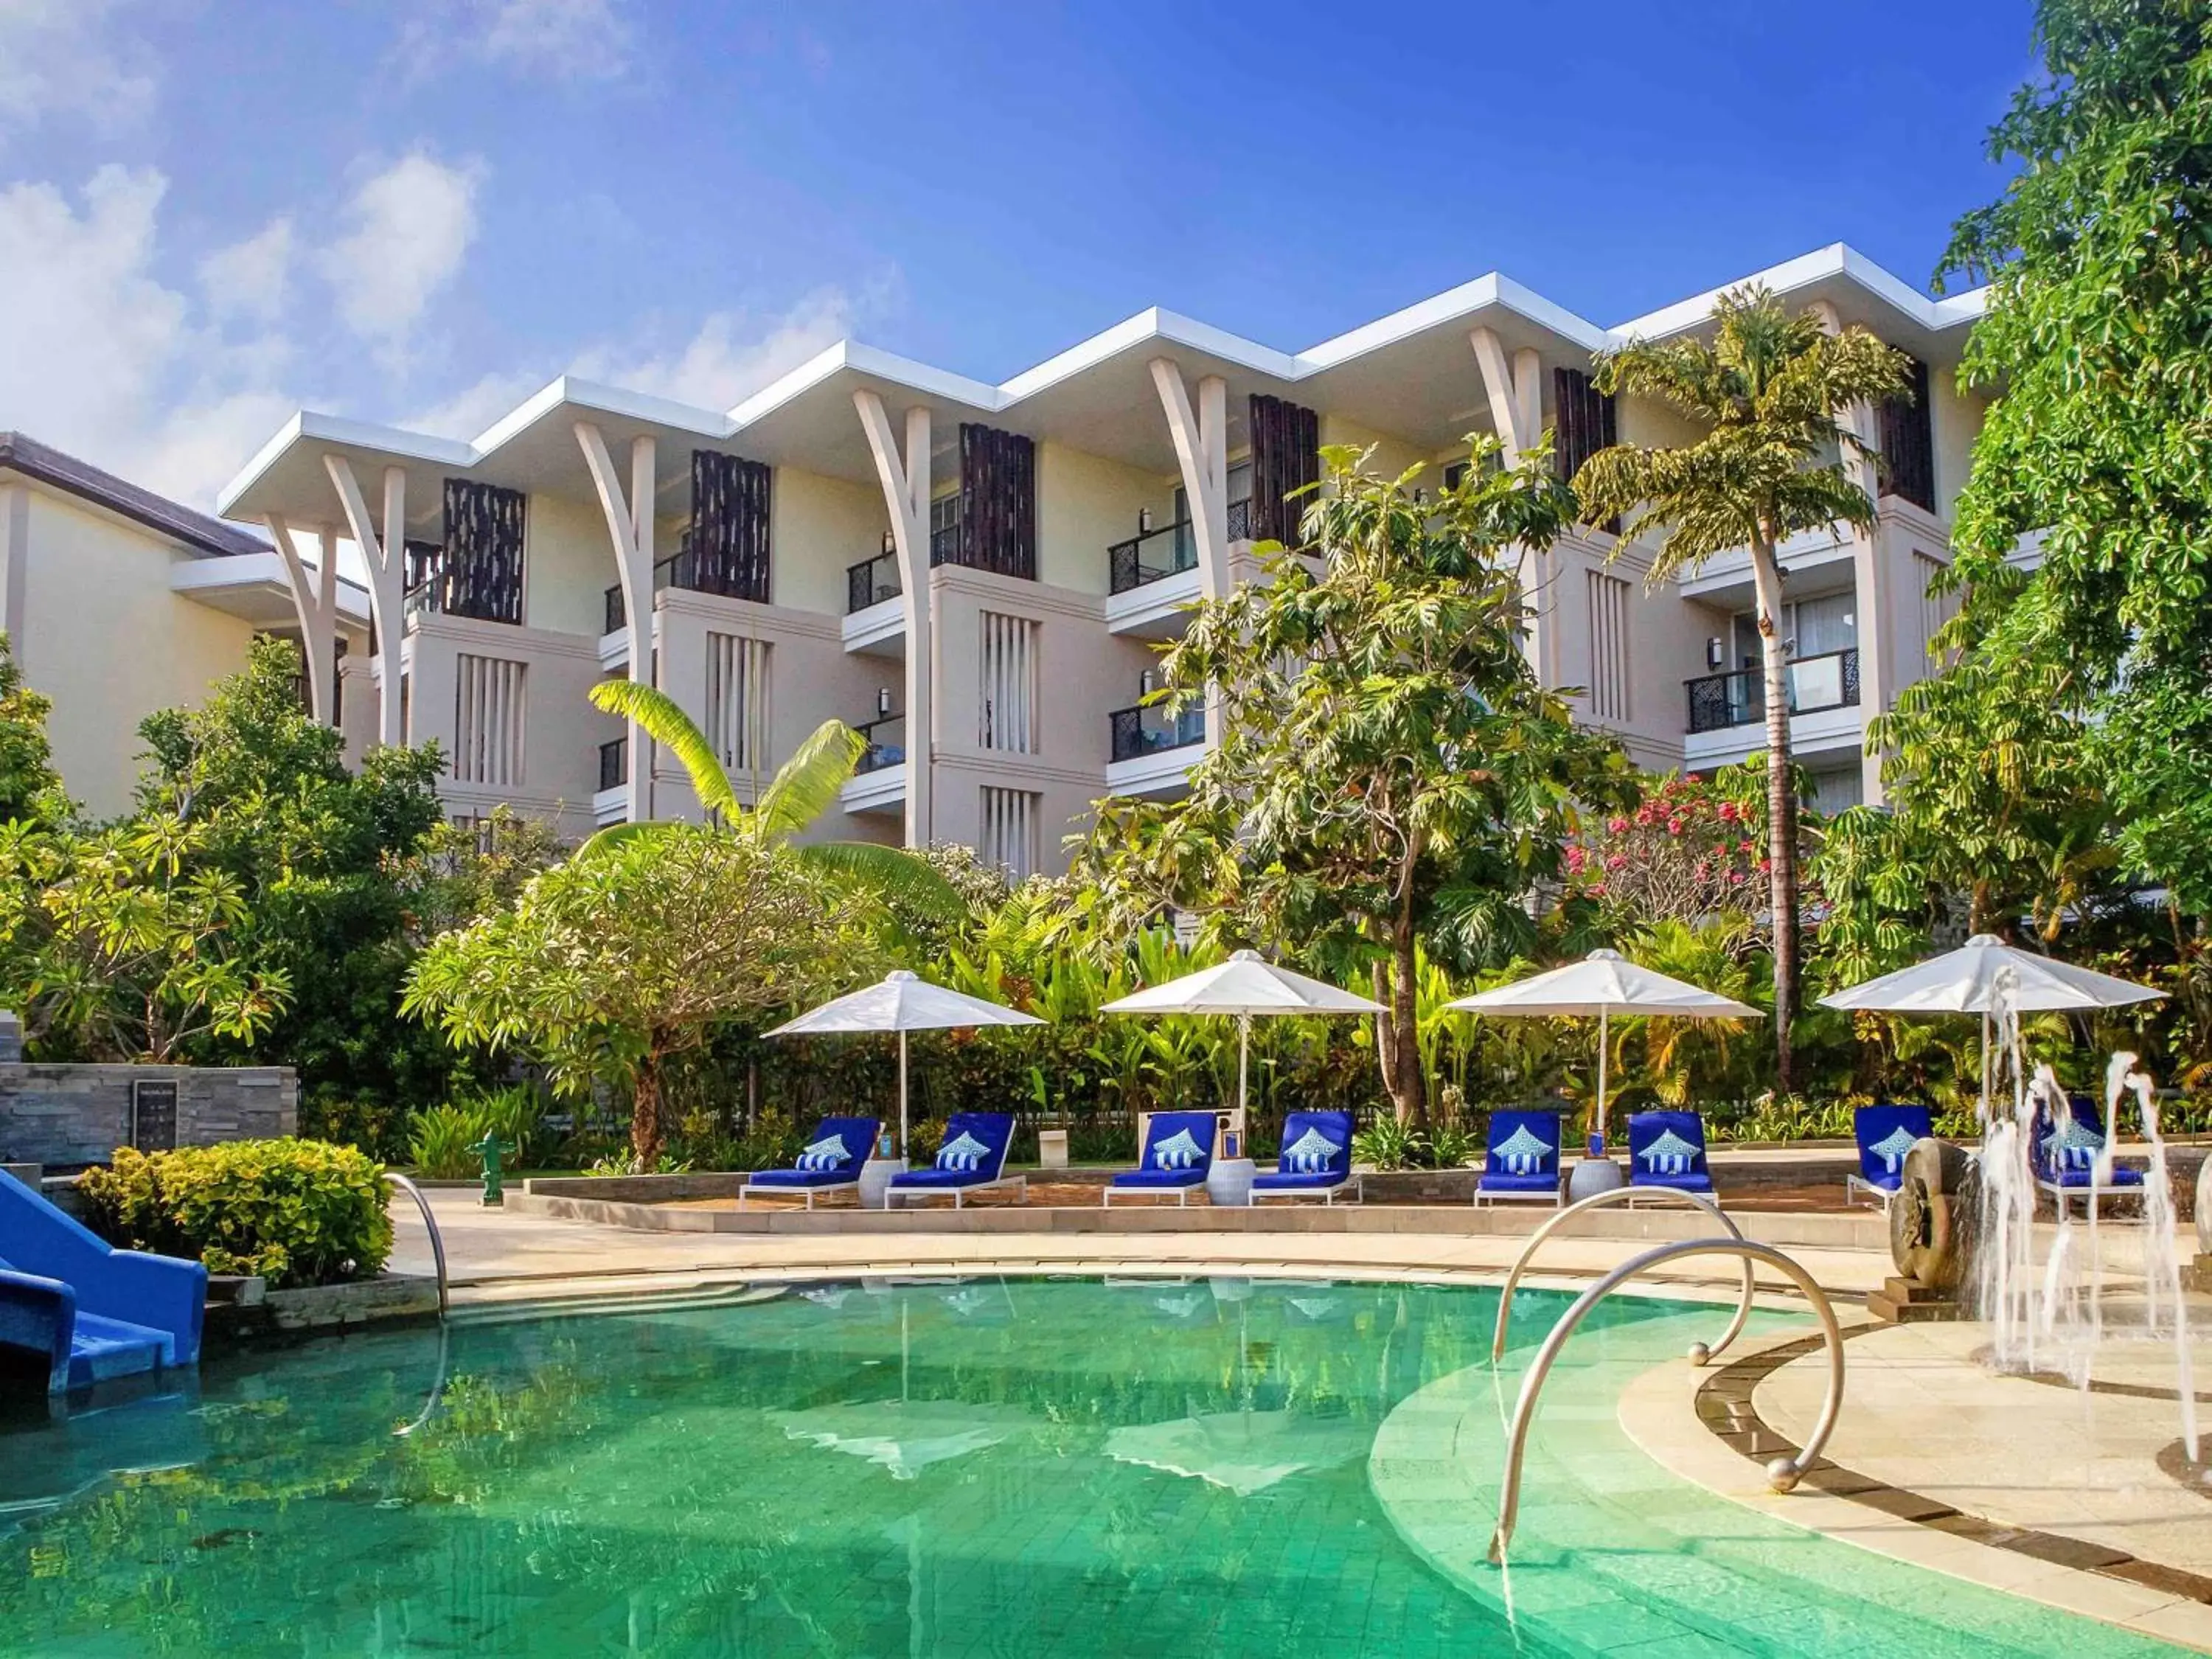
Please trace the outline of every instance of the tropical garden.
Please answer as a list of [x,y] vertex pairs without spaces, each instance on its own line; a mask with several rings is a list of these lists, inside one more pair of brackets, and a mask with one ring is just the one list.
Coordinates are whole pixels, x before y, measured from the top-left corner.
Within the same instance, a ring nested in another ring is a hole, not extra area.
[[[463,1173],[488,1132],[532,1168],[754,1167],[786,1158],[816,1115],[891,1097],[888,1043],[763,1039],[788,1014],[899,967],[1042,1017],[1042,1027],[921,1036],[913,1047],[921,1143],[950,1111],[987,1106],[1068,1130],[1078,1160],[1127,1157],[1138,1111],[1218,1101],[1234,1083],[1237,1046],[1227,1022],[1102,1018],[1110,1000],[1249,945],[1372,996],[1387,1012],[1368,1022],[1260,1021],[1252,1033],[1254,1149],[1292,1105],[1352,1108],[1375,1163],[1465,1162],[1497,1106],[1589,1100],[1595,1078],[1589,1031],[1549,1020],[1478,1021],[1447,1002],[1603,945],[1772,1012],[1761,1024],[1618,1023],[1608,1056],[1612,1109],[1694,1103],[1717,1135],[1771,1140],[1845,1133],[1855,1103],[1918,1097],[1958,1122],[1979,1070],[1970,1029],[1821,1009],[1818,995],[1983,931],[2166,988],[2150,1010],[2045,1022],[2037,1042],[2061,1058],[2130,1046],[2186,1097],[2168,1123],[2212,1120],[2212,45],[2193,9],[2049,0],[2039,9],[2043,68],[1991,136],[2011,183],[1959,224],[1939,280],[1990,286],[1960,379],[1989,410],[1954,518],[1955,614],[1936,641],[1940,667],[1871,723],[1886,800],[1824,818],[1806,810],[1789,749],[1780,544],[1799,530],[1871,523],[1877,469],[1856,411],[1911,393],[1902,355],[1753,289],[1723,299],[1711,335],[1626,346],[1590,366],[1601,390],[1672,407],[1684,442],[1604,448],[1566,477],[1542,450],[1507,466],[1485,436],[1457,481],[1374,472],[1371,454],[1330,449],[1293,545],[1258,548],[1266,578],[1200,607],[1158,666],[1163,705],[1217,708],[1220,733],[1177,801],[1104,800],[1059,878],[1014,884],[958,847],[902,850],[823,839],[823,823],[863,747],[830,722],[762,789],[740,790],[681,709],[652,689],[609,682],[594,701],[639,725],[690,772],[700,820],[628,825],[570,848],[543,826],[506,817],[463,830],[441,818],[434,748],[372,750],[356,767],[299,707],[293,647],[270,641],[200,708],[149,719],[136,809],[96,823],[68,800],[46,748],[44,702],[0,656],[0,992],[43,1058],[283,1062],[301,1073],[303,1132],[437,1173]],[[1698,778],[1643,775],[1528,669],[1522,562],[1578,527],[1624,519],[1663,580],[1730,548],[1750,550],[1763,651],[1769,759]]]

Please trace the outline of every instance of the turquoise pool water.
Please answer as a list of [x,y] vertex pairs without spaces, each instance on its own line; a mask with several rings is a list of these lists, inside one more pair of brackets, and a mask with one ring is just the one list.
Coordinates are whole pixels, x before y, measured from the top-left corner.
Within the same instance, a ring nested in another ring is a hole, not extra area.
[[[52,1656],[600,1655],[617,1656],[1232,1656],[1918,1653],[2118,1656],[2171,1651],[2105,1627],[1897,1565],[1768,1521],[1672,1480],[1629,1446],[1607,1407],[1622,1383],[1717,1322],[1711,1310],[1616,1298],[1576,1341],[1538,1439],[1506,1613],[1504,1580],[1474,1559],[1490,1515],[1441,1481],[1453,1437],[1489,1446],[1495,1395],[1485,1366],[1494,1293],[1410,1286],[978,1279],[962,1283],[831,1286],[745,1306],[639,1311],[345,1339],[207,1369],[197,1393],[0,1432],[0,1653]],[[1533,1342],[1563,1302],[1533,1296],[1521,1330]]]

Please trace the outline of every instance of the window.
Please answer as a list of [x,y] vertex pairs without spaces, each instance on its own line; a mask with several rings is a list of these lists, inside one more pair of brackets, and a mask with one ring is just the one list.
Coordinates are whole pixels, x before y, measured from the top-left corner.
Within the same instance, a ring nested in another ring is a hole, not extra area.
[[1861,768],[1856,765],[1843,769],[1808,773],[1803,805],[1823,816],[1831,816],[1863,802],[1863,778]]
[[1588,700],[1589,714],[1598,720],[1626,721],[1630,714],[1630,671],[1627,617],[1629,581],[1601,570],[1586,571],[1589,661]]
[[766,641],[709,631],[707,636],[707,666],[705,696],[706,733],[711,747],[725,768],[733,773],[754,773],[767,766],[769,673],[770,647]]
[[1004,868],[1010,879],[1018,883],[1035,872],[1037,867],[1036,836],[1041,797],[1030,792],[986,786],[981,787],[981,830],[979,853],[984,863]]
[[1038,623],[1031,619],[986,611],[979,612],[979,743],[983,749],[1027,754],[1039,753],[1036,685]]
[[933,565],[957,561],[961,518],[961,495],[957,487],[949,493],[939,495],[931,501],[929,511],[930,536],[930,563]]
[[455,782],[514,788],[524,781],[526,665],[520,662],[462,653],[457,656],[453,774]]

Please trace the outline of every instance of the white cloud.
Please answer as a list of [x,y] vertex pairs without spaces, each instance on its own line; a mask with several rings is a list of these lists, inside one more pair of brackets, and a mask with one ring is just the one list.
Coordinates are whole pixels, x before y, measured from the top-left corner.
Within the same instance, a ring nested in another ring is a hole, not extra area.
[[343,320],[356,334],[380,345],[395,362],[403,358],[406,343],[432,301],[460,269],[477,227],[475,199],[481,169],[473,165],[453,168],[418,149],[363,182],[347,206],[348,232],[319,255],[318,267],[333,289]]
[[296,405],[276,386],[289,349],[279,336],[257,335],[230,343],[196,319],[191,301],[156,276],[159,212],[167,183],[159,173],[110,166],[95,173],[75,204],[51,183],[24,183],[0,191],[0,360],[9,367],[0,421],[157,490],[202,507]]
[[0,135],[34,125],[52,115],[82,119],[101,134],[120,131],[143,117],[154,101],[156,86],[143,51],[115,37],[106,26],[117,6],[112,0],[0,0]]
[[889,278],[855,293],[829,285],[810,291],[784,312],[765,317],[743,310],[711,313],[687,341],[672,349],[602,345],[578,360],[577,373],[588,378],[708,409],[726,410],[853,331],[857,318],[880,311],[896,283]]
[[554,377],[547,374],[502,370],[489,373],[460,391],[400,421],[405,428],[469,442]]
[[198,274],[210,308],[217,318],[240,316],[270,322],[282,312],[288,288],[295,241],[291,219],[281,216],[252,236],[210,254],[201,262]]
[[487,63],[524,78],[556,81],[611,80],[623,76],[629,67],[634,40],[633,0],[441,0],[405,24],[399,40],[398,53],[408,72],[424,79],[445,72],[458,60]]

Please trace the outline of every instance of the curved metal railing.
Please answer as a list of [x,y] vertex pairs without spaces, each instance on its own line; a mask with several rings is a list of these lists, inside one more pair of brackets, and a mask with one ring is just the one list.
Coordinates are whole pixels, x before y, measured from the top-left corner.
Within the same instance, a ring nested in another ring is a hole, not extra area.
[[[1502,1358],[1506,1347],[1513,1294],[1528,1263],[1542,1243],[1568,1219],[1586,1210],[1664,1194],[1701,1208],[1736,1239],[1743,1237],[1740,1228],[1709,1196],[1671,1188],[1656,1186],[1649,1188],[1618,1187],[1594,1194],[1554,1212],[1533,1231],[1504,1281],[1494,1327],[1492,1361],[1494,1367]],[[1686,1354],[1692,1365],[1701,1366],[1729,1346],[1741,1331],[1752,1309],[1755,1291],[1755,1271],[1748,1257],[1744,1261],[1739,1303],[1732,1321],[1716,1343],[1692,1342]]]
[[448,1278],[447,1261],[441,1232],[425,1194],[410,1177],[387,1170],[385,1174],[386,1181],[411,1197],[419,1211],[428,1231],[435,1266],[440,1318],[441,1322],[447,1317],[448,1305]]
[[1827,1388],[1820,1413],[1802,1448],[1794,1458],[1777,1458],[1765,1467],[1771,1487],[1778,1492],[1791,1492],[1820,1455],[1839,1413],[1844,1378],[1843,1336],[1831,1303],[1808,1271],[1778,1249],[1740,1237],[1680,1241],[1653,1249],[1618,1267],[1591,1286],[1565,1313],[1546,1339],[1522,1381],[1508,1435],[1498,1521],[1489,1554],[1492,1563],[1503,1562],[1516,1521],[1522,1464],[1541,1388],[1561,1348],[1591,1309],[1625,1282],[1651,1269],[1689,1256],[1731,1254],[1751,1262],[1764,1262],[1784,1275],[1805,1294],[1820,1320],[1828,1362]]

